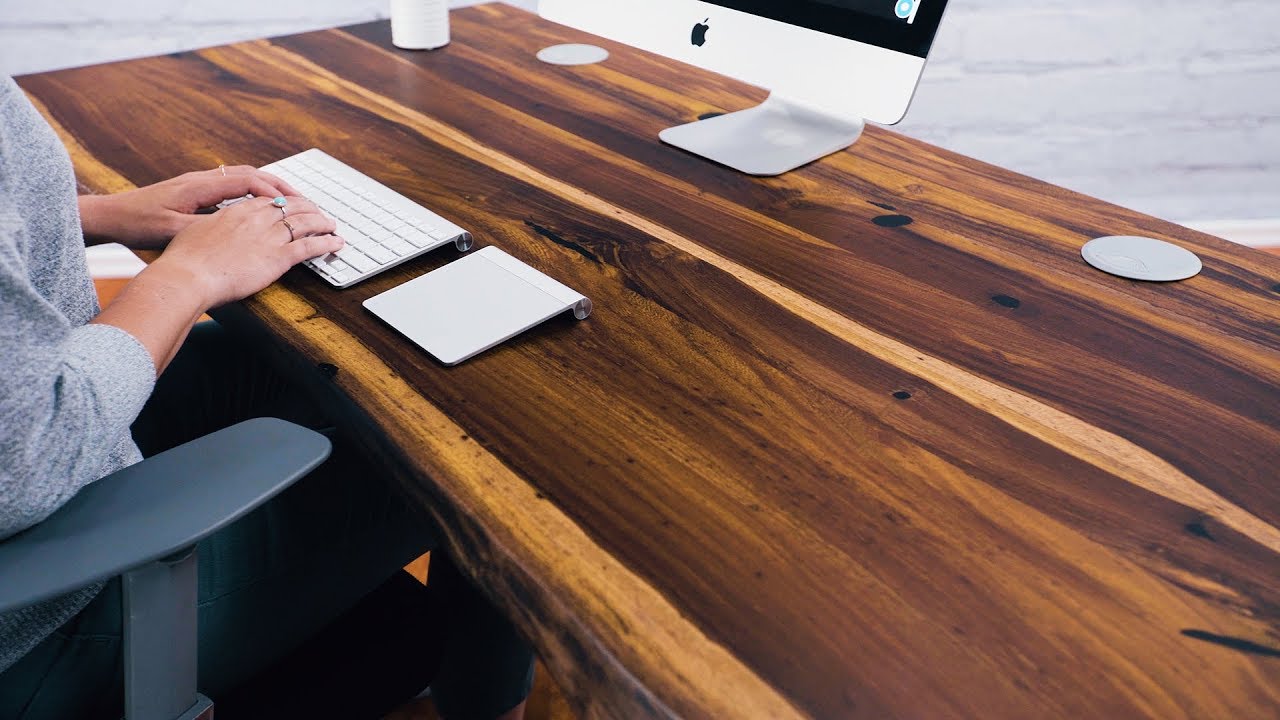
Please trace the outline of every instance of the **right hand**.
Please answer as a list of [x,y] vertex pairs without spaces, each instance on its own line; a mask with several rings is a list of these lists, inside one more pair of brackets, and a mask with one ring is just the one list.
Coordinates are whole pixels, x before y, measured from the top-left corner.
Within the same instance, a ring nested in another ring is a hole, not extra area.
[[[275,281],[297,263],[342,249],[344,241],[332,234],[336,229],[335,221],[324,214],[311,202],[299,197],[287,197],[287,218],[263,196],[244,201],[198,220],[176,235],[164,253],[153,265],[179,268],[197,278],[208,309],[254,295]],[[294,229],[293,238],[281,219],[287,219]]]

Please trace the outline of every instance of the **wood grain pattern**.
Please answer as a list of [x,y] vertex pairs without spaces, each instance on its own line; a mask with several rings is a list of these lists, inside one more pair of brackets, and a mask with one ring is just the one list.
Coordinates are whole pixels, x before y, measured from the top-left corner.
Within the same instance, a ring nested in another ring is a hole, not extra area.
[[[592,297],[598,310],[588,321],[559,320],[456,368],[442,368],[363,312],[362,300],[456,258],[443,250],[340,293],[299,270],[223,318],[269,338],[334,401],[359,408],[365,443],[442,525],[465,566],[529,633],[584,717],[729,717],[1265,717],[1280,709],[1280,356],[1280,259],[1099,202],[874,128],[851,150],[778,179],[749,179],[657,143],[660,128],[760,101],[759,90],[605,42],[614,56],[601,66],[550,69],[532,58],[538,47],[584,37],[499,4],[454,12],[454,43],[437,53],[394,51],[383,23],[19,79],[67,138],[86,187],[105,191],[111,176],[139,184],[222,162],[264,163],[317,145]],[[1098,274],[1078,258],[1090,236],[1133,233],[1173,239],[1205,258],[1203,275],[1176,285],[1137,284]]]

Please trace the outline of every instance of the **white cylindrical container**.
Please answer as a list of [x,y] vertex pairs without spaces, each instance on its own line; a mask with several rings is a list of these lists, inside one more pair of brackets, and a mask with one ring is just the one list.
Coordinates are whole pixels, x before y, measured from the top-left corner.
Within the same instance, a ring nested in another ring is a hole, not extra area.
[[412,50],[435,49],[447,45],[450,41],[449,16],[449,0],[391,0],[392,42],[399,48]]

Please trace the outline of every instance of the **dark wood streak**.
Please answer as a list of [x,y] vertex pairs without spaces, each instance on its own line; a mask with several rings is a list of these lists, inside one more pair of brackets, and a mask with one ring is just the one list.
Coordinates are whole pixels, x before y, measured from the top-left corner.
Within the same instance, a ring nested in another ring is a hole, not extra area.
[[1200,630],[1188,629],[1181,631],[1184,636],[1212,643],[1238,651],[1266,657],[1280,658],[1280,649],[1260,645],[1250,641],[1237,638],[1222,636]]
[[[81,145],[79,167],[95,159],[137,184],[224,162],[264,163],[316,145],[472,230],[480,246],[495,244],[588,294],[598,310],[586,323],[561,319],[455,368],[443,368],[364,312],[362,300],[457,258],[445,248],[341,293],[300,270],[226,321],[266,335],[361,419],[358,436],[462,551],[462,564],[528,631],[587,716],[726,716],[727,688],[742,688],[748,717],[778,696],[814,717],[1266,716],[1280,707],[1280,663],[1215,642],[1186,643],[1186,628],[1263,647],[1280,629],[1276,548],[1207,511],[1149,487],[1024,422],[1009,402],[979,402],[987,382],[1012,390],[1038,413],[1056,410],[1153,452],[1189,478],[1268,524],[1280,519],[1280,490],[1270,480],[1280,453],[1280,341],[1276,333],[1276,260],[871,127],[853,150],[778,179],[749,179],[658,144],[655,133],[674,123],[759,102],[759,91],[610,43],[611,61],[582,69],[547,68],[531,58],[539,46],[589,38],[495,5],[454,12],[454,44],[436,53],[391,50],[385,23],[24,78],[20,82]],[[1103,278],[1078,258],[1084,239],[1121,231],[1171,238],[1203,254],[1208,271],[1189,283],[1158,287]],[[586,538],[558,554],[525,538],[522,518],[562,516]],[[482,499],[516,497],[523,486],[530,504],[487,515]],[[869,343],[873,335],[906,344],[914,355],[894,358]],[[815,321],[805,303],[829,309],[854,325]],[[909,226],[877,227],[884,210],[914,219]],[[653,593],[645,612],[626,611],[628,594]],[[683,642],[644,644],[668,629]],[[580,592],[585,581],[603,594],[598,602]],[[528,179],[523,166],[563,184]]]
[[592,262],[599,263],[600,259],[594,254],[579,244],[566,239],[546,228],[531,221],[527,221],[524,223],[538,234],[563,247],[573,250]]
[[914,222],[913,218],[903,215],[885,215],[878,216],[873,219],[874,224],[883,227],[895,228],[896,227],[903,227]]

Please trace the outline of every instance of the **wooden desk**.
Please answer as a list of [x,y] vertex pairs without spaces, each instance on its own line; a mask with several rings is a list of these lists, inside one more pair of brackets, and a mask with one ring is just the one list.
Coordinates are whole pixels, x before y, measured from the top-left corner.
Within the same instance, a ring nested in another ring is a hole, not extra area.
[[[576,69],[546,67],[533,58],[539,47],[584,36],[496,4],[454,13],[454,44],[433,54],[394,51],[383,23],[20,79],[68,138],[85,187],[109,191],[227,162],[262,164],[316,145],[471,228],[481,244],[495,244],[591,296],[598,310],[587,322],[558,321],[456,368],[443,368],[363,312],[361,300],[457,258],[448,248],[342,293],[300,270],[245,304],[260,325],[367,415],[366,439],[447,530],[465,565],[535,640],[558,679],[588,716],[953,718],[1128,717],[1263,718],[1280,712],[1280,260],[872,128],[854,149],[779,179],[751,179],[658,144],[657,131],[678,122],[759,102],[760,91],[613,44],[609,63]],[[1080,261],[1081,244],[1103,234],[1144,234],[1176,240],[1203,256],[1206,272],[1179,285],[1142,284],[1104,276]]]

